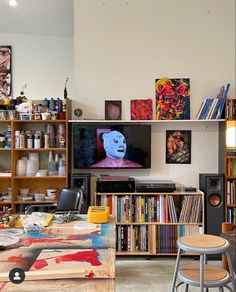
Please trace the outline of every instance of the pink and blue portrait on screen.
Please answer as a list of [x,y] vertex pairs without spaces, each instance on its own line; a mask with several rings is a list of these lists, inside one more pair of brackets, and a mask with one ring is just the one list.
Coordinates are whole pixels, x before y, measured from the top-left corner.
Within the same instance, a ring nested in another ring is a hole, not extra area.
[[190,78],[177,78],[173,79],[165,78],[160,79],[156,79],[155,83],[156,97],[156,114],[157,120],[190,120]]

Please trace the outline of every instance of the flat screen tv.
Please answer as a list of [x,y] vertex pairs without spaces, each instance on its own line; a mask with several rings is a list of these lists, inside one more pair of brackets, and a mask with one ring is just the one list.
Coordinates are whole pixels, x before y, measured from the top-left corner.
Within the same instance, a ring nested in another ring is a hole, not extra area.
[[72,161],[73,165],[73,169],[86,169],[90,168],[93,169],[110,168],[115,169],[126,168],[141,168],[143,169],[151,167],[151,125],[121,125],[103,124],[99,123],[99,125],[89,124],[75,124],[72,125],[72,133],[73,157]]

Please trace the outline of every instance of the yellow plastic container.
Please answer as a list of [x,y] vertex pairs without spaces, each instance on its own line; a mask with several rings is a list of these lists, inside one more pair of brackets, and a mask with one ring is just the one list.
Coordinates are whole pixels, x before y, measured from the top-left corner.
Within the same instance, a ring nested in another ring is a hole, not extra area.
[[109,222],[109,207],[107,206],[90,206],[88,210],[88,222],[93,223],[105,223]]

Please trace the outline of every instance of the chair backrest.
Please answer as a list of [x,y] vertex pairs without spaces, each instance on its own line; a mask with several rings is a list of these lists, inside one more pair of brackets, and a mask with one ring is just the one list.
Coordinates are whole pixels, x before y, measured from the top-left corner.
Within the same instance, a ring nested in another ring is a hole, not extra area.
[[57,211],[61,211],[80,210],[78,211],[79,213],[81,208],[83,197],[83,193],[81,189],[76,189],[62,188],[59,194],[59,196],[57,206]]

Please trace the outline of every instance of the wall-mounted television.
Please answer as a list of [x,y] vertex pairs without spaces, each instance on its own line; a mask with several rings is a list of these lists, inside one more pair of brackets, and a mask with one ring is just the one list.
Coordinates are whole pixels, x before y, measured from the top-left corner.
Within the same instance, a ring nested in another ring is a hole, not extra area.
[[80,124],[74,123],[72,126],[72,137],[73,153],[72,158],[73,170],[80,169],[97,169],[110,168],[115,169],[126,168],[143,168],[141,169],[151,168],[151,125],[139,125],[107,124],[96,124],[86,123]]

